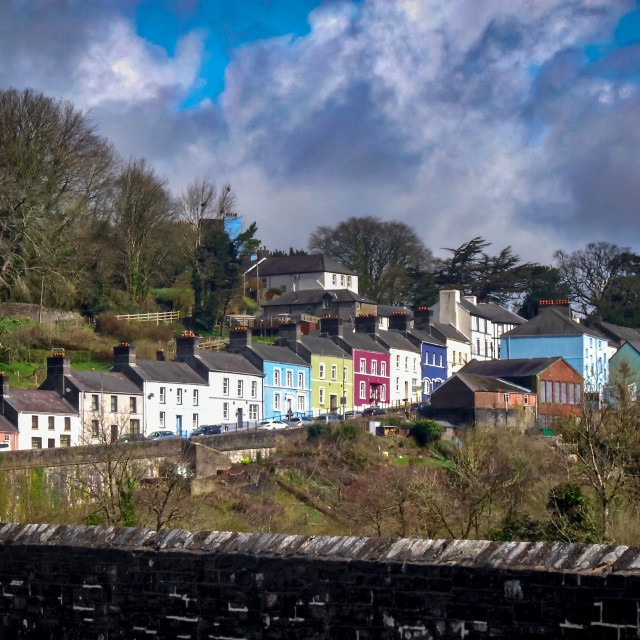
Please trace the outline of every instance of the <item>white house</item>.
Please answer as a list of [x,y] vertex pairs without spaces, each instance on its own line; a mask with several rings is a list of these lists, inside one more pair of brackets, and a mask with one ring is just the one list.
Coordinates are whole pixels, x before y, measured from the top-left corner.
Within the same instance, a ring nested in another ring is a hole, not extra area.
[[199,347],[199,338],[192,334],[186,334],[177,339],[177,353],[175,361],[185,363],[208,381],[208,405],[211,411],[201,418],[205,424],[221,424],[228,426],[242,424],[253,426],[264,417],[263,381],[265,375],[246,358],[237,353],[201,351]]

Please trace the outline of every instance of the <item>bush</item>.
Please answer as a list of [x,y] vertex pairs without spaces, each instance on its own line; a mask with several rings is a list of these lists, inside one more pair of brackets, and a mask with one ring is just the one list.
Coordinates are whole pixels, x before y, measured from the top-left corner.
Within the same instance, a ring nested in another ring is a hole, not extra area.
[[409,429],[409,437],[413,437],[418,445],[424,447],[439,441],[442,436],[444,431],[441,425],[431,420],[420,420],[413,423],[408,423],[411,425]]

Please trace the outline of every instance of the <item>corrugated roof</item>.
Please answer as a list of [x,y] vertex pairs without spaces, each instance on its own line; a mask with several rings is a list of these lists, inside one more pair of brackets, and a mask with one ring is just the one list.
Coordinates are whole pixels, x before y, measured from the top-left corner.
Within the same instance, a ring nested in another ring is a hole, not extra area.
[[54,414],[77,414],[77,411],[55,391],[27,389],[11,389],[9,393],[9,398],[5,397],[5,402],[14,407],[18,412],[25,413]]
[[118,393],[132,395],[141,395],[142,391],[138,386],[121,373],[113,372],[106,372],[79,370],[72,370],[69,376],[70,381],[81,391],[112,393]]
[[325,255],[321,254],[310,254],[306,255],[275,257],[271,256],[259,265],[259,276],[284,275],[302,273],[325,272],[344,274],[353,276],[357,275],[355,272]]
[[[496,377],[462,373],[458,372],[451,377],[447,382],[455,378],[459,379],[473,391],[506,393],[513,392],[517,392],[532,393],[529,389],[519,386]],[[445,387],[445,383],[440,388]]]
[[607,337],[596,329],[587,327],[577,322],[555,309],[546,309],[527,322],[503,334],[503,336],[514,337],[523,336],[546,335],[589,335],[604,340],[608,340]]
[[222,351],[215,352],[201,351],[199,353],[201,361],[210,371],[219,372],[227,372],[252,375],[263,376],[263,373],[243,356],[239,354]]

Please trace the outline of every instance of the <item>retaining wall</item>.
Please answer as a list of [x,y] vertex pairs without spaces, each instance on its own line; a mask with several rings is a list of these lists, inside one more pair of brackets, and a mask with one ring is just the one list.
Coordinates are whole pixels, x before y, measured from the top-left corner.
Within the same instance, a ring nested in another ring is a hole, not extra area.
[[639,633],[640,575],[640,549],[564,544],[315,537],[174,530],[154,533],[149,530],[0,524],[0,638],[62,639],[169,638],[234,640],[247,639],[332,639],[503,638],[637,638]]

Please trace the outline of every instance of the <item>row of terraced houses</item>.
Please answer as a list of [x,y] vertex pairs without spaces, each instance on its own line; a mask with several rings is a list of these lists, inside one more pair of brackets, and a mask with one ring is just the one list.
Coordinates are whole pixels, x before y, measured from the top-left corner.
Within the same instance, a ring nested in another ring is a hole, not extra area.
[[61,447],[93,442],[105,436],[113,440],[123,433],[149,433],[163,428],[183,437],[202,424],[250,427],[265,419],[361,410],[370,406],[405,408],[416,402],[428,402],[433,417],[464,426],[480,422],[513,423],[523,428],[534,426],[548,429],[559,415],[578,414],[586,394],[601,395],[617,359],[640,369],[640,333],[604,323],[589,328],[572,318],[569,301],[542,302],[538,316],[527,321],[499,305],[482,303],[455,290],[441,291],[439,302],[432,308],[411,309],[381,306],[357,294],[357,275],[324,256],[297,256],[293,258],[261,258],[251,269],[260,267],[260,283],[267,288],[277,284],[282,294],[262,304],[264,311],[282,320],[275,345],[254,342],[249,327],[232,329],[227,351],[201,351],[198,337],[188,333],[177,339],[176,357],[168,362],[161,350],[154,361],[137,360],[134,347],[125,343],[115,347],[112,371],[106,372],[72,370],[66,354],[56,352],[48,358],[46,379],[38,390],[11,389],[6,376],[0,375],[0,443],[11,449]]

